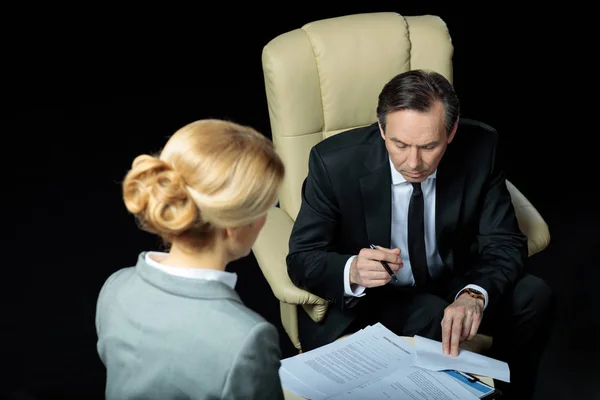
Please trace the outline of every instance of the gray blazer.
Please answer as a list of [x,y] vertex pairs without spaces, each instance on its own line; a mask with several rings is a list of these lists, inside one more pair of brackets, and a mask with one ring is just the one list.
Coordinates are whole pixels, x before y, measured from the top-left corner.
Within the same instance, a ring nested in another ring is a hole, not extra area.
[[190,279],[170,275],[147,264],[144,260],[145,253],[141,253],[136,266],[122,269],[114,273],[107,279],[100,292],[96,310],[97,350],[107,371],[106,396],[107,400],[142,399],[284,399],[278,371],[281,357],[277,329],[243,304],[235,290],[221,282]]

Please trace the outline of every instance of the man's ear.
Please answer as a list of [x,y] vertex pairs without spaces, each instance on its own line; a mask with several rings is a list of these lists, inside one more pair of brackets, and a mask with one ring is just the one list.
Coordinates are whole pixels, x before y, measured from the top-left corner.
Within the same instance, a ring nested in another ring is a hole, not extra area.
[[457,131],[458,126],[459,118],[457,118],[456,122],[455,122],[451,131],[448,137],[447,143],[451,143],[454,138]]
[[378,121],[378,125],[380,132],[380,134],[383,140],[385,140],[385,133],[383,129],[379,120]]

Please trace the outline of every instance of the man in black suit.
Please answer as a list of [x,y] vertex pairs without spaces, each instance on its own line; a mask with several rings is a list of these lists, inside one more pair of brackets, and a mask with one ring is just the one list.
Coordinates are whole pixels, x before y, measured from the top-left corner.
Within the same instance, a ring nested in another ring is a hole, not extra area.
[[[493,335],[495,355],[510,362],[512,381],[527,384],[518,390],[526,398],[531,394],[538,361],[547,335],[552,295],[548,286],[540,279],[524,272],[527,255],[527,239],[520,231],[503,173],[496,164],[498,135],[491,127],[478,122],[459,118],[459,101],[450,83],[440,74],[414,70],[395,76],[381,91],[377,109],[378,123],[338,134],[314,145],[309,158],[309,172],[302,189],[302,204],[291,235],[287,260],[289,276],[296,285],[326,299],[331,303],[324,321],[316,324],[300,307],[299,330],[303,349],[310,350],[370,324],[380,322],[399,335],[420,335],[441,341],[445,354],[458,355],[458,344],[479,332]],[[396,278],[392,280],[379,261],[387,261]]]

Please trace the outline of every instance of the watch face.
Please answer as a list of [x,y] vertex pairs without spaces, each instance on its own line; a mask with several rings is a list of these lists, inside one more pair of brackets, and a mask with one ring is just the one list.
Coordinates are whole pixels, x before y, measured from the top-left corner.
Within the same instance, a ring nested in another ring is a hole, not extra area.
[[483,293],[475,289],[471,288],[469,288],[470,291],[476,294],[483,295]]

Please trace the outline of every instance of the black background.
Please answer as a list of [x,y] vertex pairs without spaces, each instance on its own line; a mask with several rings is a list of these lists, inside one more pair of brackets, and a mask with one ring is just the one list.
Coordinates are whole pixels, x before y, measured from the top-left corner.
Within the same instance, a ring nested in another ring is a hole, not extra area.
[[[272,38],[314,20],[361,12],[394,11],[404,15],[437,14],[447,23],[454,46],[454,84],[462,102],[462,116],[479,119],[497,128],[503,142],[501,159],[510,180],[528,197],[549,224],[553,241],[547,250],[531,258],[531,272],[545,278],[556,291],[559,305],[551,342],[541,364],[537,398],[588,398],[592,392],[599,324],[597,306],[598,263],[593,252],[600,244],[596,229],[600,220],[595,192],[595,124],[580,123],[595,116],[582,110],[591,95],[589,74],[582,70],[576,35],[570,37],[564,22],[587,11],[583,9],[538,9],[530,11],[516,5],[461,6],[447,2],[376,2],[363,6],[281,3],[234,6],[226,3],[209,10],[204,3],[183,8],[147,7],[128,10],[78,7],[6,9],[2,19],[2,150],[3,180],[1,225],[3,229],[2,298],[2,367],[0,392],[10,398],[37,399],[102,398],[105,371],[97,356],[94,322],[96,296],[103,282],[114,270],[134,264],[139,251],[157,247],[156,239],[138,230],[121,202],[119,183],[136,155],[158,150],[169,135],[186,123],[203,118],[224,118],[251,125],[271,137],[261,64],[261,49]],[[252,255],[229,266],[240,275],[237,288],[244,301],[279,327],[284,356],[293,355],[293,349],[280,325],[278,305]]]

